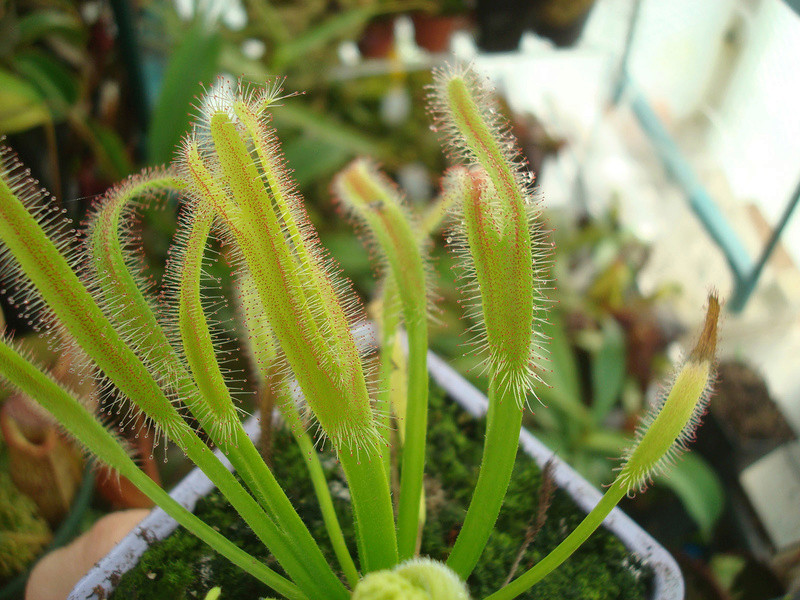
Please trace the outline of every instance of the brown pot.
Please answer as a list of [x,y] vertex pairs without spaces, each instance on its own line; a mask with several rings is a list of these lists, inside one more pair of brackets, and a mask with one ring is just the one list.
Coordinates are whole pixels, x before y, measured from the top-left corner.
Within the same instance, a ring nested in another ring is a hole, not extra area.
[[394,17],[381,17],[370,22],[363,31],[358,43],[359,50],[363,58],[386,58],[392,49],[394,44]]
[[426,13],[415,13],[412,17],[415,34],[415,40],[418,46],[432,53],[441,53],[447,51],[453,34],[458,31],[471,28],[473,24],[472,18],[466,14],[440,15],[433,15]]

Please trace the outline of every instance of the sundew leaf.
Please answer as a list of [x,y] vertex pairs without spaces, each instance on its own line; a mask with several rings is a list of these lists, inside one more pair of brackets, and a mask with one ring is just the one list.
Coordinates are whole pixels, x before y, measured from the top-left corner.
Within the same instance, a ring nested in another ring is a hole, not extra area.
[[542,355],[538,345],[545,340],[538,325],[546,319],[545,287],[550,246],[537,218],[537,206],[532,191],[533,176],[520,159],[519,145],[496,110],[490,86],[468,69],[450,68],[435,71],[428,103],[436,131],[442,131],[450,157],[461,163],[446,174],[444,186],[460,194],[461,225],[453,230],[457,240],[453,246],[462,252],[464,273],[470,275],[464,297],[476,325],[474,339],[485,358],[485,366],[491,377],[489,393],[489,417],[482,464],[468,511],[447,563],[461,578],[466,579],[475,567],[493,528],[508,485],[518,444],[517,434],[529,393],[535,393],[535,383],[540,381]]
[[398,562],[395,529],[387,477],[380,456],[377,431],[358,350],[350,328],[350,315],[359,318],[362,312],[349,287],[319,245],[318,235],[311,225],[281,153],[278,139],[263,112],[282,97],[279,83],[260,91],[234,89],[223,84],[208,96],[194,133],[184,141],[179,168],[190,183],[189,198],[194,202],[208,202],[218,216],[224,232],[241,250],[241,256],[253,277],[271,327],[307,401],[322,430],[336,447],[350,487],[354,515],[358,523],[360,559],[365,572],[388,567]]
[[426,356],[428,344],[425,251],[416,243],[418,226],[412,218],[404,199],[394,184],[369,160],[357,159],[334,180],[333,188],[343,209],[360,223],[374,240],[385,260],[387,272],[399,297],[408,338],[406,423],[403,447],[400,493],[398,507],[398,543],[401,560],[413,557],[419,526],[419,508],[422,491],[427,423],[428,397]]

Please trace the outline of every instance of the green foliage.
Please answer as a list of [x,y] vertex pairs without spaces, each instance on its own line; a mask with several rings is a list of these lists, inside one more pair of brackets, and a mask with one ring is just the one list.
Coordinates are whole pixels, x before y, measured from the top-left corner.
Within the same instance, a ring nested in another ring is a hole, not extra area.
[[[117,438],[72,390],[61,385],[29,361],[9,339],[0,340],[0,374],[42,405],[89,451],[124,475],[179,522],[230,561],[290,600],[344,600],[352,595],[332,566],[338,562],[357,596],[359,574],[345,539],[354,531],[361,579],[372,583],[371,572],[390,572],[421,585],[416,562],[397,566],[414,555],[422,523],[421,504],[427,432],[427,302],[430,284],[425,272],[424,239],[442,218],[436,207],[423,229],[412,220],[397,189],[369,162],[359,161],[337,178],[337,194],[376,241],[387,264],[380,329],[383,343],[376,415],[370,377],[352,329],[363,317],[358,301],[321,244],[287,166],[269,114],[283,97],[278,83],[262,88],[217,87],[204,98],[192,130],[184,137],[171,169],[145,173],[111,190],[91,217],[85,247],[75,251],[73,237],[8,149],[3,151],[0,169],[0,232],[4,253],[23,288],[13,300],[27,318],[73,339],[90,360],[80,376],[95,376],[129,400],[159,435],[177,445],[213,482],[276,562],[264,564],[262,549],[251,554],[178,505],[138,470]],[[482,326],[477,336],[489,377],[489,413],[479,469],[463,525],[447,558],[447,567],[467,581],[492,535],[514,468],[523,409],[539,375],[549,250],[533,201],[532,178],[518,159],[519,150],[491,102],[491,90],[470,70],[439,71],[432,113],[454,156],[464,162],[447,175],[443,202],[455,205],[461,216],[466,287]],[[246,313],[242,325],[264,385],[274,385],[298,446],[307,454],[317,450],[303,430],[313,424],[330,443],[346,478],[352,518],[341,528],[319,461],[310,461],[309,474],[336,560],[332,562],[298,511],[305,500],[292,500],[244,432],[234,400],[204,281],[210,239],[220,243],[239,280],[239,308]],[[681,451],[696,426],[711,378],[719,303],[711,295],[706,325],[698,344],[677,375],[673,389],[643,423],[619,475],[595,509],[540,561],[488,598],[507,600],[523,593],[576,552],[625,494],[642,487]],[[179,194],[183,207],[159,299],[139,271],[131,225],[142,200],[166,199]],[[408,334],[408,360],[400,375],[407,391],[406,403],[392,400],[396,418],[405,419],[399,448],[400,483],[397,520],[392,499],[388,402],[398,325],[402,322]],[[617,339],[596,352],[604,377],[596,419],[606,411],[620,374],[605,369],[620,351]],[[236,480],[185,418],[189,414],[237,470]],[[168,94],[183,95],[178,70]],[[302,393],[303,404],[295,404],[294,392]],[[169,100],[165,114],[178,110]]]
[[16,75],[4,70],[0,70],[0,123],[0,132],[11,133],[24,130],[51,122],[51,116],[40,93],[35,87]]
[[12,133],[38,126],[62,121],[78,102],[80,81],[65,59],[44,52],[39,48],[42,42],[61,43],[73,52],[80,52],[87,40],[87,32],[76,11],[65,6],[38,8],[34,10],[22,3],[16,7],[9,7],[3,19],[5,45],[0,51],[0,62],[4,67],[0,72],[2,95],[1,99],[0,133]]
[[218,69],[218,60],[221,44],[220,34],[203,18],[197,18],[192,26],[184,32],[181,39],[167,61],[160,92],[153,110],[148,130],[146,155],[148,164],[156,165],[170,162],[179,142],[190,129],[191,115],[188,108],[203,91],[201,82],[211,82]]
[[592,353],[591,362],[591,371],[592,399],[591,416],[596,423],[602,422],[607,416],[622,393],[625,375],[625,343],[623,330],[614,320],[608,319],[602,325],[600,342]]
[[97,115],[106,109],[94,105],[102,95],[98,88],[103,79],[105,64],[97,65],[91,47],[90,28],[82,16],[79,3],[47,2],[23,2],[12,3],[5,10],[0,26],[0,100],[0,134],[18,134],[40,126],[44,129],[49,166],[55,186],[59,185],[59,162],[71,162],[57,155],[63,150],[57,145],[55,126],[64,124],[78,141],[76,155],[86,148],[99,168],[99,176],[113,180],[127,175],[132,170],[131,161],[116,129],[109,124],[113,114]]
[[26,568],[37,558],[44,547],[50,542],[52,535],[46,521],[39,513],[34,502],[18,490],[6,473],[0,471],[0,582],[9,579]]

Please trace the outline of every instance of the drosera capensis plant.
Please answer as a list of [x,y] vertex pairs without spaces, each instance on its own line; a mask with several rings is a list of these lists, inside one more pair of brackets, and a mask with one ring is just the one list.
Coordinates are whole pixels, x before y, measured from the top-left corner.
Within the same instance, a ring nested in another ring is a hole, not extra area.
[[[400,598],[450,600],[469,599],[466,584],[495,525],[511,477],[522,416],[542,379],[545,341],[538,328],[547,313],[549,242],[541,227],[530,174],[493,101],[489,87],[468,68],[437,70],[429,108],[456,164],[444,177],[442,201],[420,220],[408,209],[398,188],[369,159],[358,159],[335,178],[332,189],[343,211],[357,221],[383,265],[383,309],[380,314],[381,357],[377,367],[366,367],[352,329],[365,316],[347,281],[323,248],[285,163],[268,113],[281,101],[280,86],[238,88],[223,83],[202,100],[193,132],[185,138],[171,167],[142,174],[110,190],[93,211],[84,234],[77,235],[8,149],[3,149],[0,170],[0,229],[4,278],[15,280],[15,304],[49,336],[72,340],[88,358],[85,377],[97,377],[104,389],[114,387],[161,437],[177,445],[210,478],[280,565],[281,571],[272,570],[177,504],[138,469],[122,442],[78,394],[56,382],[34,364],[5,334],[0,342],[0,376],[43,405],[96,458],[118,470],[177,521],[239,567],[288,600]],[[445,205],[452,211],[454,246],[463,258],[464,291],[475,326],[475,351],[483,353],[490,381],[488,422],[480,473],[465,520],[446,565],[416,556],[424,514],[423,487],[428,387],[426,363],[431,286],[425,237],[442,218]],[[253,359],[260,386],[271,386],[278,406],[304,455],[338,565],[331,565],[244,430],[216,336],[204,278],[213,238],[221,243],[234,269],[245,347]],[[704,330],[663,400],[642,423],[636,442],[624,457],[616,480],[581,524],[551,553],[489,597],[494,600],[516,598],[569,557],[597,528],[622,497],[640,489],[684,449],[700,419],[713,376],[719,301],[711,294]],[[141,273],[132,224],[141,205],[179,196],[183,208],[164,283],[158,295]],[[325,439],[335,451],[348,481],[357,540],[357,556],[347,548],[316,451]],[[401,323],[405,329],[408,349],[402,398],[392,397],[389,380]],[[390,428],[402,417],[398,464],[401,472],[396,519],[390,487]],[[235,466],[241,483],[218,460],[189,424],[188,414]]]

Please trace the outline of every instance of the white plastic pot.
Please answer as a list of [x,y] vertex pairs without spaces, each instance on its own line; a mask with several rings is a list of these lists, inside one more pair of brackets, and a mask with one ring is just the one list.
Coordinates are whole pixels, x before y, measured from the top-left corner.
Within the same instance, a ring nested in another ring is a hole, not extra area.
[[[177,527],[177,523],[159,508],[155,508],[131,533],[79,581],[67,600],[102,600],[113,590],[120,576],[135,566],[150,544],[165,538]],[[615,508],[602,524],[617,536],[628,549],[653,571],[653,589],[652,600],[684,600],[684,583],[678,565],[670,554],[655,540],[619,509]],[[446,393],[470,414],[476,417],[484,416],[489,400],[434,353],[428,353],[428,365],[431,376]],[[600,499],[602,494],[564,462],[555,457],[553,475],[558,486],[569,494],[579,507],[588,512]],[[213,484],[197,467],[171,492],[172,497],[189,510],[193,510],[199,499],[213,490]],[[519,436],[522,449],[541,466],[553,457],[552,452],[524,428]],[[258,433],[258,424],[255,417],[246,422],[245,428],[250,436]],[[229,462],[222,456],[223,462],[231,468]]]

